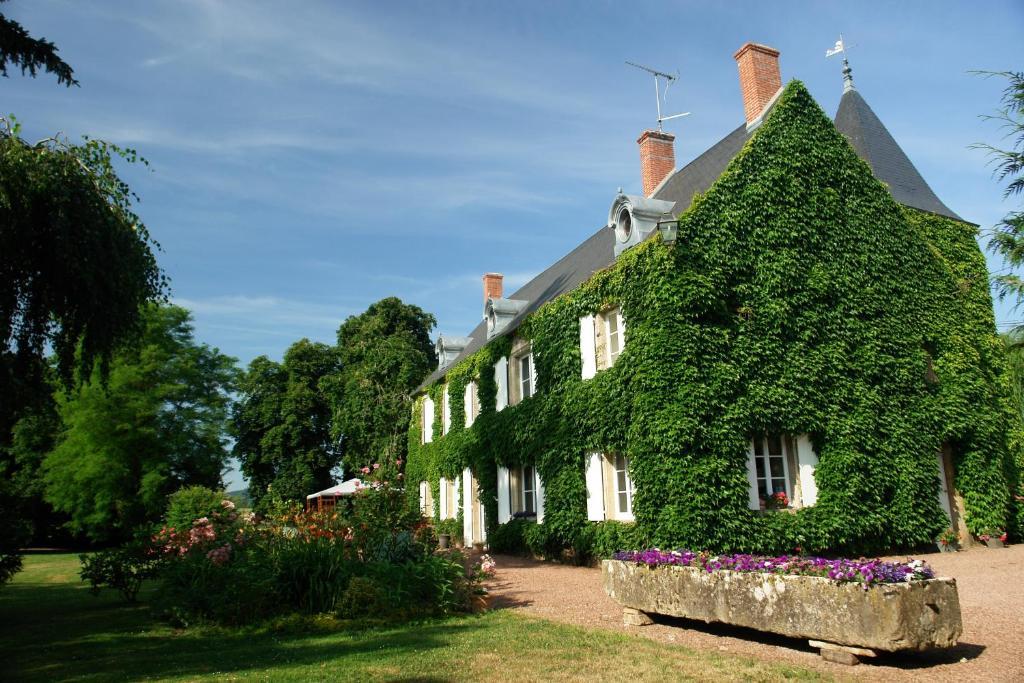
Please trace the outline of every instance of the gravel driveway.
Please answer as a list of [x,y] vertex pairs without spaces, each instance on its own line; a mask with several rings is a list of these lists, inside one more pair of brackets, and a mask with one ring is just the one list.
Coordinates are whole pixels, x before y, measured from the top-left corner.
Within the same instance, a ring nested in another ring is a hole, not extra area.
[[1024,681],[1024,544],[1000,550],[993,550],[982,547],[954,554],[930,554],[923,556],[940,576],[951,576],[957,579],[964,626],[961,644],[950,650],[925,654],[882,655],[859,666],[851,667],[824,662],[806,641],[780,637],[751,630],[679,619],[660,618],[656,624],[644,627],[623,627],[620,606],[603,593],[600,569],[560,565],[511,556],[495,556],[498,567],[490,586],[493,606],[566,623],[626,632],[661,641],[675,643],[694,649],[713,650],[796,664],[841,677],[895,680]]

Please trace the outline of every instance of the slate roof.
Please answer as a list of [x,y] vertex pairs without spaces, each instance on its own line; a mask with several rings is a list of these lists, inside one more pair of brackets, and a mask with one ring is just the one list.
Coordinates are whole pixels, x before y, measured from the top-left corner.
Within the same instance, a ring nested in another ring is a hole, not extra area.
[[949,209],[934,193],[892,136],[856,89],[849,89],[842,97],[835,119],[836,126],[850,141],[859,156],[868,162],[877,178],[887,185],[894,199],[901,204],[958,220],[964,220]]
[[[952,211],[937,197],[882,123],[855,89],[850,89],[842,96],[834,124],[850,141],[858,155],[868,162],[875,176],[888,187],[894,199],[904,205],[958,220],[964,220]],[[525,317],[552,299],[573,289],[600,270],[614,263],[613,232],[604,225],[572,251],[507,298],[529,302],[501,334],[512,334]],[[690,206],[696,194],[706,192],[738,153],[754,131],[748,132],[745,122],[664,181],[654,193],[654,198],[675,201],[674,213],[678,216]],[[470,334],[471,341],[455,360],[431,373],[416,391],[421,391],[444,376],[449,369],[484,346],[487,340],[485,321],[481,321]]]

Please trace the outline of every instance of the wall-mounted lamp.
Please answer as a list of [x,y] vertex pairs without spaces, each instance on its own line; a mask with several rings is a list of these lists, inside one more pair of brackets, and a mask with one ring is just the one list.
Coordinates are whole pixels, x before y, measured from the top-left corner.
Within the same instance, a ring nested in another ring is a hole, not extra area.
[[667,244],[673,244],[676,242],[678,233],[678,221],[674,219],[669,220],[663,220],[658,222],[657,227],[662,237],[662,241]]

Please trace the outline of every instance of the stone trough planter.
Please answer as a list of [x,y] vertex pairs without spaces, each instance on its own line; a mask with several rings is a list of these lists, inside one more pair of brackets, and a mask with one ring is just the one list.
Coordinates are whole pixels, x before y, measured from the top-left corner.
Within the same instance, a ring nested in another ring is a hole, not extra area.
[[870,586],[866,590],[861,584],[839,583],[823,577],[728,571],[707,572],[701,569],[682,566],[660,566],[652,568],[631,562],[604,560],[602,567],[605,592],[623,606],[625,623],[639,625],[650,622],[650,613],[723,623],[811,640],[812,646],[820,648],[823,658],[855,665],[858,656],[873,656],[875,651],[927,650],[954,646],[963,631],[955,579],[947,578]]

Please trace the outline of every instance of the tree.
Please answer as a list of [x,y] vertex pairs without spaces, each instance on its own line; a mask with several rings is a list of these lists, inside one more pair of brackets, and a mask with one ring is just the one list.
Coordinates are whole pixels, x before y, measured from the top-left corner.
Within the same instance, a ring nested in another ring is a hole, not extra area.
[[[57,56],[57,48],[53,43],[42,39],[33,39],[19,23],[9,19],[0,12],[0,74],[7,78],[7,64],[11,63],[16,67],[20,67],[22,74],[28,73],[34,78],[40,68],[56,75],[59,83],[68,87],[79,84],[74,78],[72,68]],[[0,0],[1,4],[8,0]]]
[[167,496],[183,486],[198,485],[219,489],[227,455],[225,436],[231,391],[235,389],[238,375],[234,359],[194,340],[190,313],[181,307],[150,305],[142,312],[143,329],[139,343],[116,353],[111,360],[108,381],[104,383],[98,360],[90,377],[71,393],[56,393],[63,429],[58,444],[43,462],[47,499],[56,510],[69,514],[71,529],[99,542],[124,540],[139,526],[157,521],[165,510]]
[[338,373],[340,368],[337,351],[331,346],[302,339],[289,348],[280,364],[261,356],[252,361],[241,383],[240,397],[233,410],[234,454],[241,462],[241,470],[248,480],[250,494],[257,509],[271,488],[282,499],[302,501],[308,494],[333,485],[332,471],[341,461],[331,433],[331,408],[328,398],[321,389],[322,380]]
[[80,369],[87,377],[97,359],[103,372],[115,349],[137,332],[142,304],[166,299],[167,284],[152,251],[158,247],[132,208],[133,194],[115,171],[111,158],[118,155],[131,162],[139,160],[135,152],[92,139],[79,146],[57,138],[31,144],[20,138],[18,124],[0,118],[0,254],[0,420],[0,443],[6,441],[13,418],[41,383],[46,347],[53,349],[59,378],[70,387],[76,358]]
[[[986,144],[979,144],[974,147],[987,150],[995,163],[995,176],[999,182],[1008,181],[1004,194],[1004,199],[1024,193],[1024,176],[1019,175],[1024,168],[1024,72],[1007,71],[985,75],[1005,77],[1008,82],[1001,99],[1002,106],[995,115],[987,116],[983,118],[1000,122],[1011,144],[1009,149],[1002,149]],[[1003,258],[1006,265],[1011,268],[1018,268],[1024,264],[1024,211],[1009,212],[992,231],[989,249]],[[993,278],[1000,299],[1010,296],[1018,307],[1024,300],[1024,282],[1019,275],[1011,272]]]
[[436,322],[435,317],[414,305],[405,304],[399,298],[389,297],[375,303],[360,315],[348,317],[339,328],[337,337],[342,366],[342,374],[327,386],[332,397],[335,435],[339,438],[343,462],[351,469],[367,465],[375,460],[405,458],[406,434],[411,412],[411,394],[436,364],[436,355],[429,335]]

